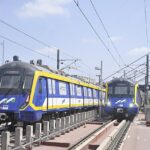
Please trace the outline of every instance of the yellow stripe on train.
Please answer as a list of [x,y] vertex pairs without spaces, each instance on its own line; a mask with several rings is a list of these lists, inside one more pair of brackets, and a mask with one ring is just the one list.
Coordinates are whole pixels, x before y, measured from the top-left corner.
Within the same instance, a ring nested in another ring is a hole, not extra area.
[[[54,79],[56,79],[62,81],[71,83],[87,87],[98,90],[105,92],[106,91],[105,89],[101,89],[100,87],[90,84],[77,80],[70,78],[58,75],[53,73],[49,73],[41,71],[36,71],[34,77],[32,86],[31,91],[30,99],[29,101],[29,105],[35,110],[43,110],[48,109],[46,108],[48,107],[38,106],[34,105],[33,102],[34,95],[36,87],[36,86],[38,79],[40,76],[49,78]],[[58,106],[54,108],[62,108],[60,107],[64,108],[66,106],[62,105],[56,105]],[[48,108],[50,109],[53,107],[49,106]],[[83,106],[84,105],[80,105],[79,103],[79,106]],[[77,105],[78,105],[78,104],[74,104]]]

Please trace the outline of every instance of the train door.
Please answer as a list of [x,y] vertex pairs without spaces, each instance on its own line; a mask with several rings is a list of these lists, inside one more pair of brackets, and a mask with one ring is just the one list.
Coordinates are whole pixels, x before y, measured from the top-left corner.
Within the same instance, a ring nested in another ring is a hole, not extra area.
[[84,99],[84,106],[87,106],[88,104],[88,96],[87,87],[83,87]]
[[76,106],[75,95],[75,85],[71,83],[70,82],[69,88],[70,86],[70,105],[71,107],[75,107]]
[[39,77],[38,81],[37,82],[36,89],[33,102],[36,106],[40,106],[44,107],[45,110],[47,106],[47,85],[46,78],[42,77]]
[[48,78],[47,81],[47,88],[48,86],[47,90],[48,88],[47,93],[48,93],[47,96],[47,108],[52,109],[53,107],[53,99],[55,87],[54,82],[55,81],[50,78]]
[[76,85],[76,104],[81,107],[83,107],[83,98],[82,87],[80,85]]

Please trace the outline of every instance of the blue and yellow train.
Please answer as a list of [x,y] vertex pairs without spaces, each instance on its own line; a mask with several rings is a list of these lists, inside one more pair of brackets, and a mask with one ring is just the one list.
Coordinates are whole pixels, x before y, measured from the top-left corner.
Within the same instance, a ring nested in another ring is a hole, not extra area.
[[[100,89],[98,86],[84,82],[80,80],[67,76],[59,75],[61,74],[53,73],[47,66],[43,67],[39,65],[35,65],[19,61],[12,61],[12,62],[5,64],[0,67],[0,119],[2,120],[14,122],[18,121],[25,122],[33,122],[40,121],[44,117],[50,114],[55,113],[59,114],[63,112],[72,111],[91,109],[98,108],[100,100],[100,92],[103,92],[103,96],[107,94],[105,89]],[[104,96],[102,101],[105,101],[105,96]]]
[[141,105],[141,97],[138,85],[138,83],[133,83],[127,79],[123,78],[118,78],[114,79],[107,84],[108,95],[108,99],[106,107],[106,112],[111,115],[115,118],[131,118],[137,114]]

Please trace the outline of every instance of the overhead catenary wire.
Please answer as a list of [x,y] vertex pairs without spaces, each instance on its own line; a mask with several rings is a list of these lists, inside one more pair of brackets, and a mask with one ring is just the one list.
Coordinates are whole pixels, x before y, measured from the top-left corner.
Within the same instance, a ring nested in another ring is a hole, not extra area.
[[[138,67],[132,68],[132,70],[130,70],[126,72],[125,71],[126,76],[129,76],[133,74],[135,70],[136,72],[137,70],[138,69],[142,66],[146,64],[139,64],[141,65],[136,66]],[[123,77],[122,75],[121,77]]]
[[[43,41],[42,41],[31,35],[16,27],[7,22],[0,18],[0,23],[1,23],[16,31],[26,36],[31,39],[44,46],[55,49],[56,50],[60,49],[54,46],[52,46]],[[65,52],[61,50],[62,53],[67,56],[71,58],[75,58],[69,54],[68,54]],[[87,68],[91,68],[87,65],[86,66]],[[81,62],[81,63],[85,65],[85,64]]]
[[[9,27],[9,28],[13,28],[12,29],[17,31],[18,32],[19,32],[24,35],[33,40],[42,45],[47,47],[52,48],[55,50],[56,50],[60,49],[56,47],[48,44],[45,42],[41,40],[40,40],[37,38],[31,35],[16,27],[5,21],[0,18],[0,23],[1,23]],[[74,57],[70,55],[65,52],[62,52],[67,56],[73,58],[74,58]]]
[[101,24],[105,32],[113,47],[119,57],[122,62],[124,66],[126,65],[124,61],[117,48],[115,44],[112,40],[105,25],[103,21],[96,8],[92,0],[90,0],[91,6],[92,4],[93,10],[94,10],[96,15],[97,15],[97,17]]
[[110,75],[105,78],[104,80],[106,80],[118,73],[119,73],[123,70],[127,68],[133,64],[137,62],[143,58],[150,54],[150,52],[148,52],[148,53],[135,60],[129,64],[124,67],[123,67]]
[[[145,68],[141,68],[141,70],[136,72],[135,74],[131,74],[133,75],[128,77],[128,78],[132,78],[131,79],[139,75],[142,76],[140,75],[145,75],[146,73],[146,66]],[[144,72],[145,72],[145,73],[144,74]]]
[[142,74],[140,75],[145,75],[144,71],[146,70],[146,66],[145,68],[141,68],[140,70],[136,70],[131,74],[126,76],[127,78],[131,78],[135,76],[135,75]]
[[51,58],[51,59],[56,61],[56,60],[48,55],[46,55],[42,53],[32,49],[20,43],[8,38],[7,37],[2,35],[1,33],[0,36],[0,37],[10,42],[23,48],[38,54],[45,57],[50,58]]
[[12,25],[1,19],[0,18],[0,22],[13,29],[21,33],[35,41],[45,46],[50,47],[51,47],[51,46],[44,42],[32,36],[27,33],[26,33],[23,31]]
[[110,50],[105,43],[96,30],[88,18],[82,10],[80,6],[79,7],[79,3],[75,0],[73,0],[75,4],[79,10],[80,12],[83,16],[93,31],[101,43],[109,53],[112,58],[117,65],[118,66],[120,67],[120,65],[117,61],[115,57],[113,55]]
[[[22,30],[21,30],[14,26],[1,19],[0,18],[0,22],[5,25],[21,33],[35,41],[40,44],[47,47],[52,48],[55,50],[59,49],[58,48],[54,46],[50,45],[43,41],[38,39],[35,37],[27,33]],[[72,56],[64,52],[63,51],[64,54],[72,58],[74,58]]]

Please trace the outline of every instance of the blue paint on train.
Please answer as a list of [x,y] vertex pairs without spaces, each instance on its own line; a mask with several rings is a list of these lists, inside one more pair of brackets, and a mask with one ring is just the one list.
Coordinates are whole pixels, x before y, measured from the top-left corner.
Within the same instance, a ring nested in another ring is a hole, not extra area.
[[[136,115],[138,111],[138,107],[133,103],[133,98],[129,97],[118,98],[116,97],[109,97],[109,102],[105,109],[106,109],[106,111],[107,113],[117,115],[117,113],[121,113],[119,114],[124,113],[124,114],[126,113],[130,115]],[[124,110],[121,112],[119,112],[119,110]]]
[[[50,78],[48,74],[49,70],[48,69],[46,74],[45,69],[42,71],[36,66],[22,62],[19,62],[13,62],[0,66],[0,113],[5,113],[8,115],[8,119],[18,121],[33,122],[37,121],[41,119],[43,115],[49,112],[57,112],[78,109],[93,107],[98,106],[93,104],[97,100],[99,100],[99,87],[88,84],[75,79],[72,79],[59,75],[54,74],[51,76],[56,78]],[[48,108],[47,100],[49,99],[51,103],[52,102],[51,106]],[[86,104],[85,106],[85,101],[88,101],[91,100],[91,104]],[[59,104],[55,103],[59,98]],[[53,107],[54,103],[58,107]],[[15,115],[11,119],[12,115]],[[59,86],[62,85],[62,87]],[[31,97],[32,94],[32,99]]]
[[140,93],[138,88],[138,84],[137,83],[133,83],[130,81],[126,79],[122,78],[118,78],[114,79],[108,83],[108,101],[105,108],[106,112],[111,115],[115,117],[115,118],[120,117],[125,118],[134,116],[138,113],[140,105],[141,105],[141,100]]

